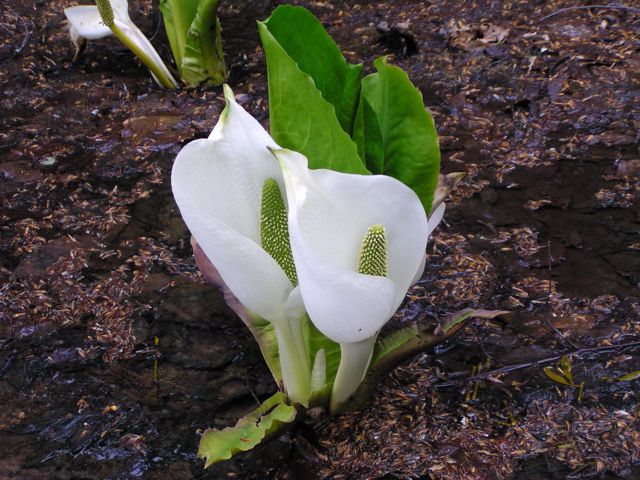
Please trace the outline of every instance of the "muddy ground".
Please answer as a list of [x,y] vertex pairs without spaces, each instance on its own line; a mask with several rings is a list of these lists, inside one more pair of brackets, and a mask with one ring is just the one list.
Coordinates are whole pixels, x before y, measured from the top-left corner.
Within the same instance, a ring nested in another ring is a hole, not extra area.
[[[95,41],[75,64],[61,9],[74,2],[4,0],[0,10],[0,478],[40,479],[341,478],[543,479],[640,477],[639,381],[631,374],[640,370],[640,185],[640,14],[632,8],[562,10],[577,3],[566,1],[299,2],[318,15],[350,60],[370,65],[381,54],[405,69],[422,92],[440,130],[444,172],[463,171],[468,175],[454,193],[445,218],[430,244],[427,271],[394,322],[430,321],[466,307],[506,309],[516,312],[510,321],[474,321],[456,340],[396,370],[379,389],[367,410],[311,423],[260,449],[204,471],[196,456],[199,430],[230,424],[276,390],[253,341],[213,288],[205,284],[194,266],[186,230],[170,195],[168,176],[173,159],[185,142],[208,135],[223,107],[221,88],[161,91],[129,52],[113,40]],[[230,83],[241,103],[262,121],[267,122],[266,75],[254,21],[267,17],[277,1],[226,2],[221,12]],[[132,16],[166,58],[171,57],[158,14],[151,3],[132,1]],[[555,382],[542,371],[570,353],[576,388]]]

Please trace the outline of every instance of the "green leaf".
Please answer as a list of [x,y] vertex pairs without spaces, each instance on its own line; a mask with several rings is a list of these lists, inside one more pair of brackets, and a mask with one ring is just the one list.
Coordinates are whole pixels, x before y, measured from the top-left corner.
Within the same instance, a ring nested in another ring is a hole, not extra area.
[[378,339],[375,345],[371,363],[371,365],[375,365],[381,358],[395,350],[399,347],[418,336],[419,332],[417,325],[413,324],[398,330]]
[[187,33],[185,46],[181,63],[181,79],[189,85],[195,85],[205,82],[214,85],[222,84],[226,77],[226,67],[222,50],[221,27],[217,15],[217,11],[220,0],[200,0],[195,17],[192,22]]
[[279,349],[274,327],[271,323],[255,315],[249,315],[248,320],[244,322],[251,332],[258,343],[262,354],[277,384],[282,385],[282,376],[280,362]]
[[431,206],[437,184],[440,167],[440,153],[437,133],[432,116],[425,108],[421,94],[411,82],[406,73],[398,67],[388,65],[385,58],[378,58],[374,64],[378,72],[363,78],[360,107],[357,114],[354,132],[354,138],[359,147],[359,152],[365,154],[367,168],[374,174],[384,174],[397,178],[414,190],[422,202],[427,212],[431,211]]
[[297,65],[300,70],[309,75],[324,99],[335,107],[337,118],[344,131],[351,134],[359,100],[362,65],[351,65],[347,63],[339,48],[316,17],[303,7],[284,5],[278,7],[264,23],[273,37],[287,54]]
[[554,367],[548,366],[543,369],[546,376],[556,383],[558,383],[573,387],[574,385],[567,379],[564,376],[561,372],[554,370]]
[[273,436],[288,424],[292,423],[296,419],[297,412],[294,407],[286,403],[286,397],[283,393],[278,392],[267,400],[258,408],[239,420],[235,426],[225,428],[221,430],[207,429],[201,438],[197,457],[205,459],[205,468],[220,461],[229,459],[237,453],[247,451]]
[[[420,338],[424,333],[416,324],[412,324],[379,338],[375,346],[372,358],[371,365],[375,365],[379,360],[393,352],[409,342]],[[467,308],[451,314],[439,321],[438,325],[432,334],[440,337],[444,337],[455,327],[470,318],[477,318],[490,319],[498,317],[505,317],[511,315],[510,311],[475,309]]]
[[348,66],[336,46],[316,19],[307,10],[297,7],[281,6],[264,22],[259,22],[259,30],[267,60],[270,118],[270,133],[279,145],[304,154],[308,159],[310,168],[326,168],[347,173],[368,173],[348,132],[355,116],[355,108],[359,86],[359,67]]
[[613,378],[609,377],[603,377],[603,379],[612,380],[614,380],[620,382],[632,381],[640,378],[640,369],[639,371],[635,371],[618,377]]
[[559,369],[572,385],[574,384],[572,373],[572,365],[570,357],[566,356],[562,356],[558,363]]
[[384,147],[382,135],[376,113],[368,100],[362,94],[354,125],[353,139],[357,146],[359,154],[369,170],[374,173],[378,173],[384,171]]
[[187,40],[187,33],[195,17],[200,0],[160,0],[160,8],[162,15],[165,28],[174,59],[180,75],[182,78],[182,60]]
[[445,334],[454,327],[468,318],[492,319],[498,317],[508,317],[512,315],[512,312],[507,311],[495,310],[475,309],[467,308],[451,314],[440,320],[437,328],[434,333],[441,335]]

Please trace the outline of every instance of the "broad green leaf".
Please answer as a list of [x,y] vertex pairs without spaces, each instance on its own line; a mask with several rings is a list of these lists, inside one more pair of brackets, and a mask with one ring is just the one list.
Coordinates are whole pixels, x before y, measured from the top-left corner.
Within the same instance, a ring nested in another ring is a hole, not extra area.
[[179,72],[182,77],[182,61],[187,39],[187,33],[195,17],[200,0],[160,0],[160,8],[167,35],[175,62]]
[[[368,173],[359,156],[356,146],[337,118],[335,106],[327,100],[316,86],[316,82],[290,55],[271,30],[272,26],[276,34],[281,33],[281,27],[275,28],[282,18],[283,12],[287,15],[286,29],[296,30],[300,28],[294,15],[311,15],[302,13],[302,9],[290,7],[277,9],[280,13],[259,24],[259,30],[267,60],[270,118],[270,134],[280,146],[305,154],[309,161],[309,167],[314,169],[325,168],[343,172],[364,174]],[[308,32],[302,31],[307,36],[306,44],[308,48],[317,43],[326,44],[322,36],[318,37],[318,29]],[[353,95],[353,74],[344,73],[348,80],[340,87],[340,91]],[[324,31],[320,30],[320,34],[327,36]],[[286,38],[293,38],[292,33]]]
[[221,27],[217,14],[217,10],[220,0],[200,0],[195,17],[192,22],[187,33],[185,46],[181,63],[181,77],[184,82],[190,85],[195,85],[205,82],[215,85],[223,83],[226,76],[226,68],[222,50]]
[[406,73],[398,67],[388,65],[385,58],[378,58],[374,64],[378,72],[364,78],[362,84],[360,110],[357,115],[354,133],[354,138],[359,145],[359,151],[365,153],[367,168],[375,174],[384,174],[397,178],[414,190],[421,200],[427,212],[431,211],[431,206],[438,179],[440,164],[440,154],[437,134],[432,116],[425,108],[421,94],[411,82]]
[[360,100],[354,126],[353,139],[357,146],[359,155],[371,172],[378,173],[384,171],[384,147],[383,140],[377,116],[370,103],[363,95]]
[[239,452],[248,451],[269,438],[285,425],[292,423],[295,419],[298,411],[292,406],[287,404],[285,394],[278,392],[267,400],[258,408],[239,420],[235,426],[225,428],[221,430],[207,429],[201,438],[197,457],[205,459],[205,468],[220,461],[228,459]]
[[336,106],[336,113],[339,121],[344,130],[352,137],[355,124],[355,119],[358,108],[360,96],[362,78],[361,77],[363,64],[356,65],[348,64],[348,69],[345,78],[342,96],[342,102]]
[[309,75],[324,99],[335,107],[337,117],[343,130],[351,135],[360,93],[362,65],[351,65],[347,63],[339,48],[331,38],[317,18],[305,8],[287,5],[283,5],[275,9],[270,17],[264,22],[269,31],[289,57],[296,63],[300,70]]

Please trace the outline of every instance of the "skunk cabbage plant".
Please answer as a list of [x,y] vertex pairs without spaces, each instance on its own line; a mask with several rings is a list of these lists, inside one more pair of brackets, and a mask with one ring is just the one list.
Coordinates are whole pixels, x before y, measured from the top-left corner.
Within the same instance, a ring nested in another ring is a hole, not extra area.
[[[388,176],[351,174],[325,169],[309,170],[307,159],[299,153],[280,148],[258,122],[237,104],[229,87],[225,86],[226,107],[209,138],[193,141],[184,147],[175,159],[171,178],[173,194],[182,216],[197,243],[216,270],[224,284],[249,314],[250,322],[267,322],[275,334],[277,357],[267,359],[277,380],[281,377],[286,397],[279,397],[279,403],[290,402],[304,406],[320,405],[333,410],[347,400],[363,380],[373,354],[378,333],[396,311],[410,287],[422,274],[427,236],[442,217],[443,203],[429,221],[418,196],[399,180]],[[219,454],[220,432],[210,432],[202,439],[208,463]],[[339,349],[339,368],[327,369],[327,355]],[[272,349],[265,342],[265,335],[255,335],[267,357]],[[312,342],[309,320],[317,332]],[[246,433],[247,421],[236,427]],[[323,390],[328,387],[329,395],[323,400]],[[237,436],[227,430],[225,435],[233,439]]]
[[[217,15],[217,11],[220,0],[162,0],[160,6],[164,19],[165,26],[180,78],[186,85],[196,85],[203,82],[214,84],[222,84],[226,75],[226,68],[222,53],[221,30]],[[150,42],[135,24],[130,19],[128,11],[128,0],[95,0],[96,6],[76,6],[63,10],[69,22],[70,36],[76,48],[76,57],[83,51],[87,41],[102,38],[113,34],[139,58],[150,70],[157,83],[165,88],[177,88],[177,82]]]
[[292,249],[304,304],[312,322],[327,337],[341,345],[341,358],[331,397],[332,410],[350,397],[362,381],[372,356],[378,332],[389,321],[404,299],[408,289],[422,275],[427,237],[442,217],[444,204],[439,208],[429,224],[423,206],[415,193],[400,181],[389,176],[348,174],[329,170],[309,170],[306,157],[296,152],[281,150],[275,152],[283,168],[289,212],[289,229]]
[[349,65],[317,19],[302,7],[280,6],[258,27],[267,59],[271,136],[235,102],[231,89],[225,86],[226,107],[209,138],[188,143],[179,154],[172,170],[172,187],[179,210],[191,232],[196,260],[205,277],[224,290],[226,299],[252,331],[281,390],[231,428],[207,430],[201,438],[199,456],[206,459],[205,467],[247,450],[273,436],[295,420],[305,408],[317,407],[333,413],[361,403],[384,373],[412,355],[425,350],[459,331],[468,317],[495,314],[467,310],[444,319],[434,328],[411,324],[386,334],[384,328],[406,297],[408,289],[423,276],[427,239],[444,215],[446,193],[460,175],[439,176],[440,157],[435,123],[405,72],[381,58],[374,63],[377,72],[362,78],[362,65]]

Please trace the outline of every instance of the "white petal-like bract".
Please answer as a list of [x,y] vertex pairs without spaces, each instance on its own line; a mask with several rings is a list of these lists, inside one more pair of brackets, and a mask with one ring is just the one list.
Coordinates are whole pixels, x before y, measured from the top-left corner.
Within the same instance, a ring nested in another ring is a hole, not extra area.
[[92,6],[77,6],[65,8],[64,12],[75,35],[89,40],[93,40],[112,35],[111,29],[104,24],[97,7],[94,5]]
[[226,87],[227,106],[214,130],[209,138],[191,142],[181,150],[174,163],[171,180],[173,193],[185,223],[209,259],[217,269],[228,287],[245,307],[269,321],[275,322],[283,318],[285,305],[293,287],[282,268],[260,245],[260,210],[262,190],[265,181],[270,178],[276,180],[284,193],[282,176],[278,163],[267,148],[278,148],[261,125],[235,102],[232,92]]
[[[413,191],[396,179],[382,175],[372,176],[348,174],[327,170],[308,170],[305,156],[286,150],[274,151],[283,169],[289,207],[289,224],[292,248],[302,296],[310,318],[319,330],[328,337],[339,343],[356,343],[375,336],[398,308],[422,264],[428,235],[427,218],[420,201]],[[363,237],[371,226],[380,224],[385,228],[388,248],[388,277],[366,275],[356,272]]]

